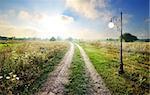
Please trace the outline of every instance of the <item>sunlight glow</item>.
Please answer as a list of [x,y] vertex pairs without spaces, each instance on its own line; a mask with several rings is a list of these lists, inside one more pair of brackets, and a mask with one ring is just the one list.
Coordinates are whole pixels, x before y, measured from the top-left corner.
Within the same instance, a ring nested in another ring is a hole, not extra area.
[[40,33],[42,38],[45,37],[51,36],[51,35],[55,36],[59,36],[57,35],[62,33],[59,32],[65,32],[67,30],[68,26],[68,22],[62,19],[63,18],[59,15],[57,16],[53,16],[49,17],[47,16],[42,19],[39,23],[39,26],[40,30],[43,30],[39,32],[42,32]]

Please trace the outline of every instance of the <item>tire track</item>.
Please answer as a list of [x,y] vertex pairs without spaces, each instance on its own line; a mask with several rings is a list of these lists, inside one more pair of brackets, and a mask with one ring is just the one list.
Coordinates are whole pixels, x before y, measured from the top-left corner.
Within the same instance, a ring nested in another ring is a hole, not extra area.
[[49,77],[46,82],[42,85],[42,87],[38,93],[34,95],[63,95],[64,91],[64,86],[67,82],[68,83],[69,72],[70,64],[71,64],[74,52],[74,44],[72,43],[70,43],[70,48],[66,54],[65,55],[63,59],[60,63],[56,68],[55,70],[50,73]]
[[82,47],[77,44],[76,44],[80,51],[81,55],[82,56],[86,66],[88,75],[89,75],[90,79],[90,84],[91,86],[90,91],[92,91],[90,95],[111,95],[109,90],[105,85],[102,79],[95,69],[92,63],[89,58],[85,52]]

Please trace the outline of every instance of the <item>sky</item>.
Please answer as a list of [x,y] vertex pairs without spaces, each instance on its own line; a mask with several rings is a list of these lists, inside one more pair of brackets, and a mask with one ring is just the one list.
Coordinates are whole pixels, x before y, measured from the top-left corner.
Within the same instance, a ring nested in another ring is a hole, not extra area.
[[[70,37],[78,39],[88,39],[93,40],[111,38],[118,38],[120,35],[119,27],[120,25],[120,13],[122,10],[123,14],[123,32],[131,33],[131,34],[135,35],[139,38],[149,38],[150,34],[149,33],[150,26],[149,7],[149,0],[0,0],[0,36],[17,37],[30,37],[49,38],[53,36],[55,37],[66,38]],[[108,26],[108,24],[113,16],[117,19],[113,22],[115,23],[115,27],[111,30]]]

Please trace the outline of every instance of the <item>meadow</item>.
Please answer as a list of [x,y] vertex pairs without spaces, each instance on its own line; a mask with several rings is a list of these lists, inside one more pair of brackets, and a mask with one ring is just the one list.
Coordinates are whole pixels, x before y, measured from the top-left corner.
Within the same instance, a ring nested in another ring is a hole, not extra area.
[[60,42],[54,41],[56,42],[44,41],[1,41],[0,44],[0,95],[11,95],[13,94],[18,95],[22,95],[26,94],[30,95],[39,90],[40,87],[43,82],[47,79],[49,72],[53,71],[54,67],[60,62],[64,55],[67,50],[68,50],[69,44],[65,42]]
[[[37,92],[41,89],[41,85],[45,82],[48,77],[49,73],[53,71],[58,65],[66,53],[69,49],[69,42],[61,41],[0,41],[0,95],[31,95]],[[98,41],[81,41],[76,43],[82,46],[85,51],[89,57],[94,66],[96,70],[103,79],[106,85],[110,91],[112,95],[148,95],[149,93],[150,78],[149,75],[150,63],[149,59],[150,59],[149,55],[150,53],[149,48],[150,50],[150,44],[147,42],[137,42],[127,43],[123,42],[123,60],[125,73],[121,74],[122,75],[118,74],[119,67],[120,63],[119,59],[120,55],[120,43],[116,41],[117,42],[113,42],[106,41],[108,42]],[[76,46],[73,59],[71,65],[69,79],[69,83],[65,85],[65,95],[84,95],[90,93],[90,79],[88,75],[86,70],[84,61],[78,48]]]
[[150,59],[149,55],[150,53],[149,48],[150,50],[150,44],[145,42],[137,42],[127,43],[123,43],[123,60],[125,73],[121,75],[118,74],[119,67],[119,63],[120,51],[120,47],[119,42],[107,42],[93,41],[91,42],[80,42],[80,44],[84,49],[88,55],[91,60],[97,71],[102,77],[107,86],[110,90],[113,95],[148,95],[149,91],[150,79],[149,75],[150,71],[149,72],[150,66],[149,68],[150,64],[149,59]]

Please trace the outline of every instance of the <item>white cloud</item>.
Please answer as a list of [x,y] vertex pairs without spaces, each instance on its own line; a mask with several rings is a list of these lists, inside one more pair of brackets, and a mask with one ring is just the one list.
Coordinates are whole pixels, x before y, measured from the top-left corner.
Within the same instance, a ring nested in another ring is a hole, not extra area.
[[[108,2],[107,4],[106,0],[66,0],[66,7],[71,9],[83,16],[84,16],[90,19],[95,19],[99,17],[101,17],[105,18],[111,15],[112,14],[108,11],[104,9],[108,6]],[[102,11],[98,11],[97,8],[104,10]]]
[[45,18],[45,16],[48,16],[44,13],[37,13],[35,12],[31,13],[27,11],[23,10],[19,12],[18,17],[19,18],[22,20],[32,22],[36,22],[36,23],[41,21],[41,20]]
[[[67,30],[70,24],[74,22],[74,18],[70,16],[59,14],[58,13],[56,14],[51,15],[44,13],[33,12],[31,13],[27,11],[22,10],[17,14],[15,19],[20,21],[20,25],[13,25],[9,19],[9,17],[8,16],[4,14],[0,16],[0,35],[7,36],[24,37],[48,37],[54,35],[52,36],[58,35],[59,32],[63,34],[64,36],[64,33],[63,32]],[[12,13],[15,11],[9,11]]]
[[25,20],[31,19],[33,17],[26,11],[20,11],[19,14],[19,18]]
[[1,36],[16,37],[35,37],[37,35],[37,31],[35,29],[27,27],[20,27],[14,26],[8,23],[4,22],[1,21],[0,24],[0,34]]
[[50,22],[54,21],[55,22],[56,20],[56,23],[59,19],[59,22],[63,22],[65,24],[66,23],[70,23],[74,21],[74,18],[70,16],[60,14],[56,13],[58,14],[49,15],[45,13],[38,13],[36,12],[30,13],[27,11],[23,11],[23,10],[19,12],[18,17],[22,20],[24,20],[30,22],[37,23],[37,21],[40,25],[41,22],[46,22],[44,21]]

